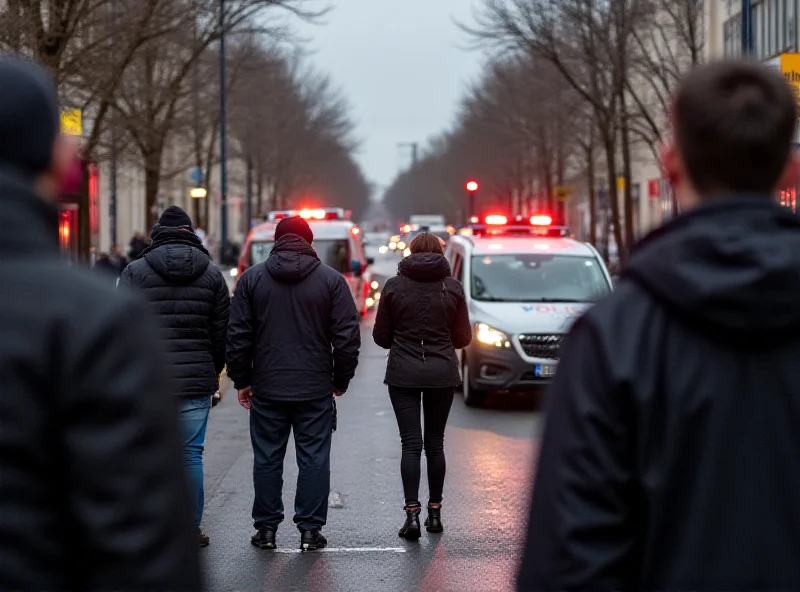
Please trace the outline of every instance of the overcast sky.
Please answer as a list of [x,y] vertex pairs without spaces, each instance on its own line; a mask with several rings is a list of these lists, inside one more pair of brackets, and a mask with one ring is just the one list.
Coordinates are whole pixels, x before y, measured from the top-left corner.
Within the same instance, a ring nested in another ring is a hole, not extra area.
[[331,0],[334,9],[320,26],[299,25],[299,33],[309,41],[310,60],[313,65],[331,76],[350,102],[362,147],[357,157],[368,179],[382,186],[389,185],[399,169],[410,164],[410,149],[398,148],[397,143],[418,141],[421,150],[427,139],[449,126],[464,87],[479,75],[481,57],[477,52],[464,50],[468,40],[453,22],[471,22],[473,0]]

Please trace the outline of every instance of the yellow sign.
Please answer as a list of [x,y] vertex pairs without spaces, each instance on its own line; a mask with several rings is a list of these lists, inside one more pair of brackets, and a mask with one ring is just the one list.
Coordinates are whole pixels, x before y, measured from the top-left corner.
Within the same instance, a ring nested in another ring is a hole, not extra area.
[[554,197],[558,200],[563,201],[567,200],[573,192],[573,188],[568,186],[562,187],[553,187],[553,193]]
[[202,199],[207,197],[207,190],[202,187],[195,187],[191,188],[189,193],[191,198]]
[[63,109],[60,116],[61,126],[61,132],[66,135],[75,136],[83,136],[82,123],[82,113],[80,109]]
[[800,109],[800,53],[788,53],[780,56],[780,71],[792,88],[795,95],[798,106]]
[[617,177],[617,190],[620,191],[624,191],[625,187],[625,178],[624,176],[621,176]]

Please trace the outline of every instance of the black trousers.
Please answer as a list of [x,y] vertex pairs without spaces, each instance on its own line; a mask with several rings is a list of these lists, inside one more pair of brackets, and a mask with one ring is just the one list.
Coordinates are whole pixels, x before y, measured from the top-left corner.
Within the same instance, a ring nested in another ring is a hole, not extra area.
[[[390,397],[398,423],[402,447],[401,474],[406,504],[419,504],[419,491],[421,454],[424,447],[427,460],[429,495],[429,503],[441,503],[446,470],[446,463],[444,451],[444,434],[454,395],[454,388],[422,389],[412,389],[389,386]],[[420,415],[421,406],[424,418],[424,436]]]
[[252,400],[252,407],[250,415],[250,430],[254,456],[253,476],[255,495],[252,515],[256,529],[265,526],[276,527],[284,520],[284,510],[282,501],[283,467],[290,431],[294,431],[296,457],[299,471],[296,491],[294,521],[300,530],[320,528],[326,524],[330,486],[330,457],[332,430],[332,396],[327,396],[316,400],[291,402],[259,399],[256,395]]

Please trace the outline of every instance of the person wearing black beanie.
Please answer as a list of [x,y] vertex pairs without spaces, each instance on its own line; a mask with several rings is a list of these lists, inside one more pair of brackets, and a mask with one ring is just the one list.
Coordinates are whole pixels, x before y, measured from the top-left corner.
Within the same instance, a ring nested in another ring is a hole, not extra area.
[[221,271],[211,260],[199,237],[194,233],[191,218],[181,207],[171,206],[163,212],[151,233],[152,242],[137,259],[126,267],[120,278],[119,288],[137,290],[149,301],[151,310],[160,320],[162,342],[166,349],[165,359],[169,367],[175,394],[179,399],[179,416],[187,465],[191,477],[192,494],[199,544],[204,547],[209,544],[209,537],[199,530],[204,506],[203,456],[206,428],[213,396],[219,389],[219,377],[225,365],[225,346],[230,304],[230,293]]
[[31,62],[0,55],[0,332],[0,366],[3,378],[0,424],[0,590],[200,590],[200,566],[182,454],[175,428],[175,413],[152,319],[138,299],[115,291],[108,280],[89,270],[65,266],[59,257],[57,197],[76,155],[76,146],[59,135],[59,106],[55,87],[46,72]]

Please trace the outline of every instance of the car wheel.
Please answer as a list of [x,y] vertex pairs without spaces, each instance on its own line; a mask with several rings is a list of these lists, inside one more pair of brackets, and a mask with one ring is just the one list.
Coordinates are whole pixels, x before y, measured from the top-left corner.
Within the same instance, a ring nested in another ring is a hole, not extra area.
[[482,407],[486,396],[485,392],[476,388],[471,384],[469,366],[466,356],[464,354],[462,365],[462,393],[465,404],[469,407]]

